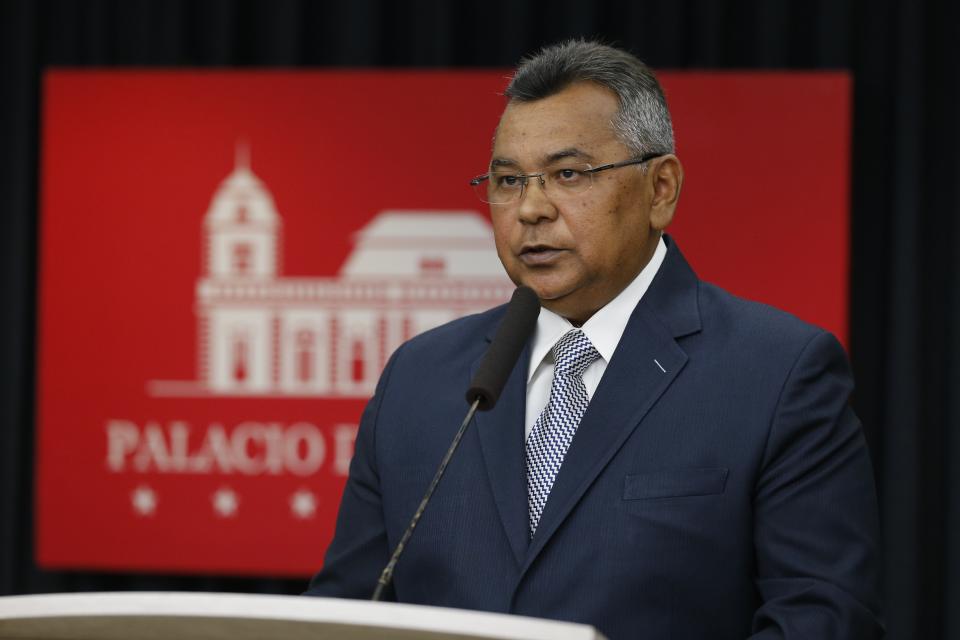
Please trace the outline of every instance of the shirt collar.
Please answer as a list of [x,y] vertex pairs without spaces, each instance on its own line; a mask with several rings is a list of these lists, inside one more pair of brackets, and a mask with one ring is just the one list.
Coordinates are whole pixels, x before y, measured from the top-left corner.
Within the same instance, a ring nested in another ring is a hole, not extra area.
[[[624,290],[587,320],[581,328],[606,363],[610,361],[634,309],[645,293],[664,260],[667,252],[666,244],[661,236],[651,260]],[[563,335],[574,327],[567,319],[545,308],[541,307],[534,336],[528,370],[528,382],[545,359],[550,356],[553,347]]]

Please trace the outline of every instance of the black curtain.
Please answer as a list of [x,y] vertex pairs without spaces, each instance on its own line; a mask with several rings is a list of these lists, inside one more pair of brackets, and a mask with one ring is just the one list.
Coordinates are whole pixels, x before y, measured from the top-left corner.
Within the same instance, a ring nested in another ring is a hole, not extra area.
[[627,47],[658,69],[847,69],[854,77],[852,188],[851,354],[859,388],[853,402],[864,423],[874,460],[882,511],[889,638],[960,639],[960,303],[957,212],[960,205],[960,7],[954,2],[819,0],[700,0],[599,2],[584,0],[455,2],[443,0],[413,2],[360,0],[346,2],[191,0],[6,0],[0,4],[0,280],[0,595],[57,591],[151,589],[206,590],[296,593],[305,587],[302,581],[40,571],[33,562],[33,440],[36,300],[39,78],[49,66],[123,66],[508,67],[539,46],[572,36],[596,36]]

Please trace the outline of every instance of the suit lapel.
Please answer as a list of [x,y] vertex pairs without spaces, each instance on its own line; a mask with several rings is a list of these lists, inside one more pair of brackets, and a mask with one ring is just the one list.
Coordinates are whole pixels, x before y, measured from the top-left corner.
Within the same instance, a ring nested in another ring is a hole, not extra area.
[[[527,375],[531,348],[528,342],[495,407],[490,411],[477,413],[475,419],[488,476],[500,517],[518,566],[521,565],[526,554],[529,540],[526,481],[524,462],[524,433]],[[471,380],[479,364],[479,359],[471,366]]]
[[675,378],[688,359],[672,337],[640,308],[635,312],[624,335],[631,338],[622,339],[580,424],[552,488],[536,533],[527,554],[524,570],[535,558],[595,479],[639,424],[644,416]]
[[670,251],[649,289],[632,314],[625,331],[581,422],[554,483],[535,535],[529,545],[522,569],[526,571],[593,482],[640,424],[645,415],[675,379],[688,360],[675,338],[698,331],[700,323],[697,295],[698,281],[676,247],[667,239]]

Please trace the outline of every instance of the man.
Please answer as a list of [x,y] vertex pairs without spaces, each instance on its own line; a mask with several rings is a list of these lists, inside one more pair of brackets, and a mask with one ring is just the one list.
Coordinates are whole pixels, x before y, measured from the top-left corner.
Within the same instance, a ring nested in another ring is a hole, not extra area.
[[[834,337],[777,310],[736,298],[697,279],[673,241],[663,234],[676,208],[683,180],[663,93],[649,69],[630,54],[595,43],[574,41],[545,49],[519,67],[506,93],[510,99],[497,129],[489,172],[473,181],[491,210],[498,254],[513,282],[533,287],[542,305],[534,335],[493,411],[477,415],[396,569],[393,595],[398,601],[505,612],[589,623],[611,638],[780,638],[813,640],[876,638],[882,634],[878,588],[877,511],[871,468],[860,425],[847,404],[852,385],[844,353]],[[363,417],[333,542],[308,594],[366,598],[419,501],[466,408],[461,396],[503,315],[503,307],[447,324],[408,342],[394,354]]]

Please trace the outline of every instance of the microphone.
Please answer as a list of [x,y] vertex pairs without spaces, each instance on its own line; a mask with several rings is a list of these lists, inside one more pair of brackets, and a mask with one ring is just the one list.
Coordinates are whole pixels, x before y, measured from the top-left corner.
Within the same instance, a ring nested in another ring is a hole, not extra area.
[[466,394],[467,403],[479,402],[478,408],[483,411],[492,409],[495,405],[510,373],[513,369],[529,337],[533,333],[540,310],[539,300],[532,289],[523,285],[515,290],[502,321],[492,343],[478,369]]
[[529,287],[521,286],[515,290],[492,343],[482,360],[467,392],[466,399],[470,407],[417,509],[379,578],[371,600],[378,601],[391,581],[395,567],[412,534],[443,475],[477,409],[486,411],[494,407],[504,386],[536,324],[540,308],[538,297]]

